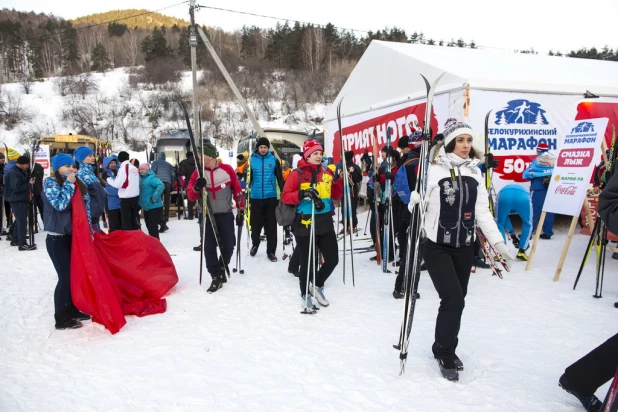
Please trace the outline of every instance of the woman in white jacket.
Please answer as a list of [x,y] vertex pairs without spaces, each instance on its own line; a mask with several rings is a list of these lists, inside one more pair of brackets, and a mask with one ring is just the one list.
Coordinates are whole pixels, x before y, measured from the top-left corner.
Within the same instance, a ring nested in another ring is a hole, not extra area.
[[481,160],[479,152],[474,150],[473,143],[472,130],[467,124],[449,119],[444,132],[444,141],[437,144],[430,155],[431,162],[428,172],[428,182],[425,200],[426,210],[424,223],[427,239],[423,247],[423,256],[428,272],[441,300],[436,322],[435,339],[432,349],[434,356],[438,361],[443,376],[450,380],[458,380],[458,371],[463,369],[463,364],[455,353],[467,288],[473,262],[475,227],[477,223],[487,238],[506,259],[514,260],[506,246],[489,209],[487,192],[478,164]]

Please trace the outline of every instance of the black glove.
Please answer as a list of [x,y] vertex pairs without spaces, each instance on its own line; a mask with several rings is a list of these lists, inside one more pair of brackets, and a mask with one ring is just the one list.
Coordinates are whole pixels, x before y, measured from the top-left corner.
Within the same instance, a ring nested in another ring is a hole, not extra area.
[[206,186],[206,179],[202,177],[199,177],[196,181],[194,187],[195,190],[200,190]]
[[302,201],[302,200],[307,198],[312,200],[319,199],[319,195],[315,189],[311,188],[304,190],[299,190],[299,200]]
[[393,180],[395,178],[395,174],[391,172],[386,172],[384,175],[386,180],[387,179]]
[[320,212],[321,211],[325,208],[325,205],[321,198],[317,197],[316,199],[313,199],[314,204],[316,211]]
[[494,159],[494,157],[492,153],[490,153],[486,155],[485,164],[486,162],[486,169],[494,169],[498,167],[498,161]]
[[244,218],[244,211],[238,210],[235,220],[236,220],[236,225],[239,226],[243,226]]

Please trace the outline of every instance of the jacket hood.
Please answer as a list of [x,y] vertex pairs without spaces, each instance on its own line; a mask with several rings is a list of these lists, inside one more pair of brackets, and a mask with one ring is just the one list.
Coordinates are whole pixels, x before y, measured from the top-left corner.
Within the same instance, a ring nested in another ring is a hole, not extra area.
[[117,164],[117,166],[116,170],[118,170],[119,165],[120,167],[120,163],[118,160],[118,156],[116,155],[110,155],[112,156],[105,157],[103,160],[103,166],[105,170],[108,174],[112,174],[111,169],[109,169],[109,163],[113,160],[115,160]]
[[163,152],[159,152],[157,158],[158,160],[165,161],[166,159],[166,154]]

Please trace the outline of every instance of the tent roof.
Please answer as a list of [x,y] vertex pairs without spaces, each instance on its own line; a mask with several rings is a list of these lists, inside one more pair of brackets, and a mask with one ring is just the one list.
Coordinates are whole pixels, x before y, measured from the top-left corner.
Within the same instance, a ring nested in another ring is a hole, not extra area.
[[[471,89],[556,94],[570,94],[583,95],[587,90],[598,96],[609,96],[618,97],[618,63],[606,61],[515,53],[502,51],[421,45],[373,40],[366,50],[335,100],[337,104],[343,96],[342,116],[348,116],[421,98],[426,95],[426,87],[419,73],[423,74],[431,83],[442,71],[447,73],[440,83],[436,94],[467,86]],[[334,103],[326,117],[326,121],[336,119],[336,106]]]

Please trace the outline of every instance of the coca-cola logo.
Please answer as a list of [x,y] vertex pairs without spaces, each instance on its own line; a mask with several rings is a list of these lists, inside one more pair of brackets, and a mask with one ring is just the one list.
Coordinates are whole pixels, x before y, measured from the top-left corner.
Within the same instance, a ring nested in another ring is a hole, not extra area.
[[559,185],[555,190],[555,194],[567,195],[574,196],[576,192],[577,186],[573,185],[563,186],[564,185]]

